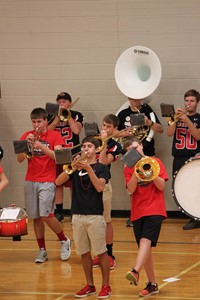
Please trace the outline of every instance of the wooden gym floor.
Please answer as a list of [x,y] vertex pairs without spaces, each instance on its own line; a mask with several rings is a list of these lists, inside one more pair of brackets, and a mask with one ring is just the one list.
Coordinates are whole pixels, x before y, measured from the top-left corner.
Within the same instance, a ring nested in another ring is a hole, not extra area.
[[[6,238],[0,237],[0,300],[53,300],[74,299],[74,293],[84,286],[85,280],[82,268],[80,262],[80,257],[76,255],[75,248],[72,240],[72,253],[70,259],[65,262],[61,262],[59,258],[59,243],[53,232],[46,228],[46,241],[49,260],[42,264],[35,264],[34,260],[38,252],[38,250],[33,231],[32,222],[28,221],[28,235],[22,237],[22,241],[13,241],[12,238]],[[185,219],[169,219],[164,221],[157,247],[153,249],[155,264],[155,271],[160,290],[159,294],[150,297],[151,299],[164,300],[195,300],[200,299],[199,283],[200,271],[200,228],[187,231],[183,231],[182,226],[188,221]],[[147,280],[143,270],[140,275],[140,281],[138,286],[131,286],[125,278],[126,272],[130,270],[135,260],[137,249],[132,229],[126,227],[126,219],[122,218],[113,218],[114,234],[114,254],[116,257],[117,267],[110,273],[110,283],[112,290],[112,295],[111,299],[115,300],[122,299],[142,299],[138,296],[138,292],[144,287]],[[72,239],[72,231],[68,216],[62,225],[66,234]],[[101,286],[101,274],[99,269],[94,269],[95,284],[98,292]],[[163,281],[163,279],[175,278],[180,279],[173,282]],[[90,300],[97,299],[97,295],[88,297]]]

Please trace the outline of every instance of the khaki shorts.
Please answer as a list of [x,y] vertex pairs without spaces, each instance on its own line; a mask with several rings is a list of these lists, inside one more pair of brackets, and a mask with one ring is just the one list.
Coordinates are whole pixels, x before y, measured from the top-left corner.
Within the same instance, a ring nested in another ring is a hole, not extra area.
[[112,194],[112,187],[110,181],[105,185],[105,187],[103,191],[103,202],[104,210],[103,215],[105,219],[106,223],[112,222],[111,221],[111,210]]
[[98,255],[106,252],[107,251],[106,244],[106,224],[103,216],[99,215],[76,215],[76,214],[72,216],[72,220],[73,236],[77,254],[82,255],[88,252],[92,251],[94,255]]

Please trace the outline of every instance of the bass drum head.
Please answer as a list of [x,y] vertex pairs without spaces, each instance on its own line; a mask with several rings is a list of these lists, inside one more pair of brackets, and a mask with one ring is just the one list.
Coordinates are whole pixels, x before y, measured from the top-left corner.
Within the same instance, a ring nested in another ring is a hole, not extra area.
[[178,207],[181,211],[194,219],[199,220],[200,220],[200,158],[192,158],[194,159],[190,159],[185,163],[174,177],[172,191],[174,199]]

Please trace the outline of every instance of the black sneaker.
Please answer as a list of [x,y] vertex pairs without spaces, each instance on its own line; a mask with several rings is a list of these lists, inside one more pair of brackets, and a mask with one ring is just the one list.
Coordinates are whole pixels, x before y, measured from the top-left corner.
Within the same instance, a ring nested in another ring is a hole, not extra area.
[[131,222],[129,218],[126,223],[126,227],[133,227],[133,223],[132,220]]
[[188,220],[190,221],[183,226],[183,230],[188,230],[196,228],[200,228],[200,221],[194,220],[196,219],[190,219],[192,220]]
[[57,213],[55,216],[59,222],[63,222],[64,220],[64,215],[62,214]]
[[157,284],[152,284],[154,283],[149,282],[144,289],[140,291],[139,296],[142,297],[146,298],[152,295],[159,293],[158,286]]

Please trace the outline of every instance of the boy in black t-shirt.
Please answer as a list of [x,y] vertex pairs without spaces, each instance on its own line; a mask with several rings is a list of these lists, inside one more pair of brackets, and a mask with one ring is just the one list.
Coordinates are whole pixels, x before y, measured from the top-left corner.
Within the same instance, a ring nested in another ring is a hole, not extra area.
[[92,267],[93,268],[91,252],[92,251],[98,255],[102,274],[102,288],[98,295],[98,298],[108,298],[111,294],[111,289],[109,285],[109,272],[110,274],[109,262],[106,245],[106,224],[103,215],[103,204],[102,195],[104,188],[110,177],[110,173],[107,166],[96,161],[96,154],[99,144],[96,138],[90,137],[85,137],[82,142],[82,148],[83,158],[76,157],[72,163],[73,171],[71,175],[67,174],[67,170],[60,174],[56,180],[56,184],[60,185],[69,180],[73,179],[72,202],[71,210],[72,214],[72,221],[73,233],[77,254],[81,256],[81,260],[87,283],[85,287],[75,294],[75,297],[80,298],[95,294],[96,290],[94,283]]

